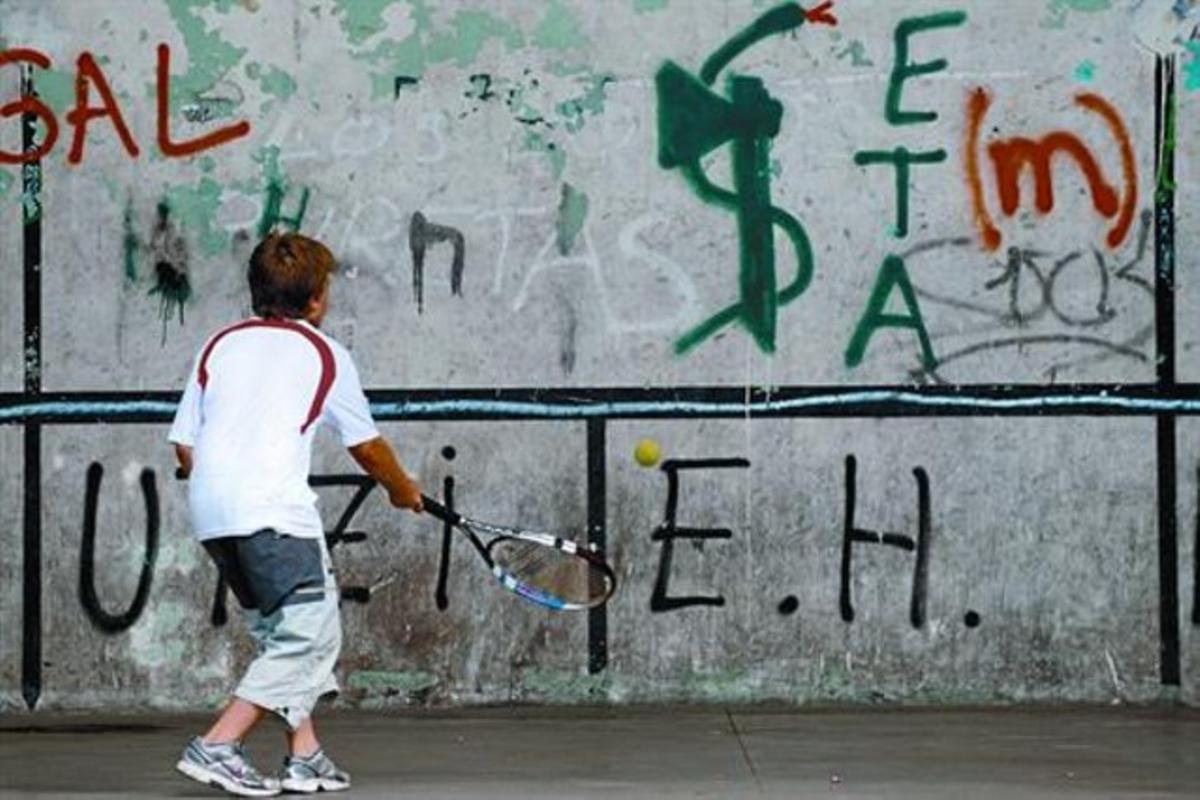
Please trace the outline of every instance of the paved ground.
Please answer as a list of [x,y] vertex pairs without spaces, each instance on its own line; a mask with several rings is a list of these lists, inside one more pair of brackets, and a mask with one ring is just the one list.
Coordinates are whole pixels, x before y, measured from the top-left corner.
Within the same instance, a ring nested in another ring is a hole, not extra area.
[[[439,800],[530,798],[839,798],[900,798],[916,800],[991,800],[995,798],[1200,798],[1200,711],[1157,708],[953,711],[784,711],[699,709],[502,709],[396,715],[345,713],[326,716],[323,729],[326,747],[353,775],[356,784],[346,798],[427,798]],[[0,717],[0,797],[9,798],[200,798],[221,796],[174,773],[172,766],[187,737],[205,723],[201,717],[66,717],[39,715]],[[262,766],[274,765],[280,757],[282,727],[257,732],[249,747]]]

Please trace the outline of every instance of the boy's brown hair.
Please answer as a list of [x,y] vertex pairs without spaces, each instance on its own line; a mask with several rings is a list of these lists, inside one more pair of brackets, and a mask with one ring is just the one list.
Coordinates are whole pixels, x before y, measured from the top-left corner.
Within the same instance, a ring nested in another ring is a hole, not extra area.
[[259,243],[251,255],[247,276],[254,314],[264,318],[303,318],[311,300],[318,298],[327,285],[330,274],[336,270],[336,261],[326,246],[315,240],[296,233],[271,233]]

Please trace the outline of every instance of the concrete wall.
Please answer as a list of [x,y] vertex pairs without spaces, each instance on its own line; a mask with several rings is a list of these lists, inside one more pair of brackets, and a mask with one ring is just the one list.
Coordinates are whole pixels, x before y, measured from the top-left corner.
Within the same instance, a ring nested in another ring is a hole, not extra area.
[[[335,549],[343,585],[366,587],[395,574],[367,603],[346,602],[342,671],[349,704],[714,700],[977,702],[1200,699],[1200,639],[1195,604],[1198,472],[1200,180],[1200,10],[1195,2],[1079,0],[839,0],[804,24],[760,0],[145,2],[2,1],[0,45],[41,51],[53,62],[32,77],[60,132],[33,187],[33,163],[0,171],[0,708],[208,707],[218,702],[250,655],[236,620],[214,625],[215,572],[188,535],[184,489],[172,479],[165,424],[194,352],[210,331],[245,314],[244,263],[262,226],[296,227],[329,243],[343,263],[328,329],[353,350],[386,431],[431,492],[453,477],[456,506],[478,516],[554,529],[584,529],[605,544],[622,586],[602,614],[556,617],[496,591],[463,542],[370,496],[349,526],[369,539]],[[72,124],[77,69],[105,75],[138,154],[133,158],[108,116]],[[671,473],[678,478],[677,526],[728,530],[727,538],[663,538]],[[174,143],[226,130],[230,140],[180,157],[157,141],[159,103]],[[315,461],[319,474],[350,475],[350,460],[325,438]],[[750,45],[714,77],[701,69],[728,41]],[[845,539],[850,529],[899,534],[912,549]],[[650,437],[668,460],[652,468],[633,462],[634,443]],[[0,150],[20,153],[21,125],[13,115],[0,124]],[[331,528],[354,487],[321,490]],[[18,97],[20,66],[0,66],[0,97]],[[160,43],[169,46],[169,84],[155,81]],[[916,160],[898,190],[896,152]],[[1049,156],[1039,205],[1032,168]],[[40,286],[40,321],[23,306]],[[43,243],[38,272],[27,239]],[[96,601],[79,585],[91,568]]]

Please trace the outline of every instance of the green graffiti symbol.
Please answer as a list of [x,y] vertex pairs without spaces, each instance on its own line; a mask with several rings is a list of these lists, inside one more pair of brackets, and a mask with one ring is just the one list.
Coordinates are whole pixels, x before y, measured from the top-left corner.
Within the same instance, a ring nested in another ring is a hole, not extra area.
[[[853,334],[845,355],[845,364],[849,369],[861,364],[871,338],[877,330],[887,327],[909,329],[916,333],[922,354],[922,364],[926,370],[936,369],[937,361],[923,319],[914,289],[908,276],[904,261],[901,257],[889,254],[883,262],[866,309]],[[908,314],[895,314],[885,312],[894,290],[898,289]]]
[[[786,3],[768,12],[723,45],[706,60],[697,78],[669,60],[655,74],[658,103],[659,163],[665,169],[677,168],[702,201],[736,213],[739,244],[739,279],[740,299],[685,333],[675,343],[676,353],[684,354],[734,321],[746,328],[764,353],[775,352],[778,309],[800,296],[810,286],[815,260],[807,233],[799,220],[770,203],[770,142],[779,134],[783,106],[768,94],[761,79],[737,75],[727,81],[727,98],[710,90],[721,71],[743,52],[765,38],[796,29],[806,22],[836,25],[827,2],[809,12],[795,3]],[[733,190],[720,187],[709,180],[700,162],[706,154],[728,143],[732,147]],[[779,226],[791,241],[797,257],[795,278],[780,290],[776,283],[774,227]]]
[[287,191],[286,186],[276,181],[272,181],[267,185],[266,200],[258,228],[259,239],[266,236],[277,226],[283,226],[294,232],[299,231],[303,222],[310,196],[310,190],[306,187],[302,187],[298,208],[295,214],[288,216],[282,213],[282,203]]

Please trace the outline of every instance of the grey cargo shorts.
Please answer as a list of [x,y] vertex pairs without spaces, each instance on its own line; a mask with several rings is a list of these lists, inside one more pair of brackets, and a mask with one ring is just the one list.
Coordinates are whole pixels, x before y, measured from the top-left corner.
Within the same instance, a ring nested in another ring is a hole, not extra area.
[[225,537],[208,540],[203,543],[243,609],[250,633],[258,645],[258,655],[248,668],[234,693],[237,697],[281,716],[293,731],[308,718],[319,700],[337,695],[338,687],[334,672],[341,644],[338,590],[324,540],[291,536],[266,528],[249,536]]

